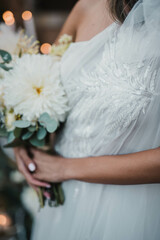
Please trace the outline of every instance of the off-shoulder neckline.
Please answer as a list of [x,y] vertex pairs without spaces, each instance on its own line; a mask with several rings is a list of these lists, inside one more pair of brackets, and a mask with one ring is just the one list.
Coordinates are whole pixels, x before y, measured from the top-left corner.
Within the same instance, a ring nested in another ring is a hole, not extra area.
[[98,33],[90,39],[88,40],[73,42],[69,45],[72,46],[70,45],[74,46],[84,44],[89,43],[94,40],[102,34],[107,30],[108,30],[114,25],[118,25],[116,24],[118,23],[114,22],[112,23],[103,30],[102,31]]

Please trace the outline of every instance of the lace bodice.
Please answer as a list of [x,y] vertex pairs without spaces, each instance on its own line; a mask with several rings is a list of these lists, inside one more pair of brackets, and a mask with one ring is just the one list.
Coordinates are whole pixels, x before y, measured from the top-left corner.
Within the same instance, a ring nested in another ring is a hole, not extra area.
[[[103,153],[110,154],[110,147],[107,151],[106,146],[127,133],[127,137],[136,127],[137,122],[145,115],[150,103],[154,97],[159,96],[155,86],[155,80],[157,71],[152,69],[154,61],[153,59],[146,59],[146,61],[142,63],[135,61],[123,61],[116,56],[117,46],[116,48],[119,27],[114,23],[108,30],[108,33],[106,41],[103,45],[99,54],[95,55],[91,60],[86,63],[84,57],[84,64],[77,63],[77,67],[68,75],[68,60],[72,69],[72,62],[76,61],[75,56],[78,56],[79,51],[85,51],[89,44],[92,45],[95,40],[75,44],[71,45],[66,55],[62,61],[62,80],[69,98],[69,101],[71,109],[66,123],[62,131],[57,140],[56,149],[59,153],[67,157],[79,157],[97,155]],[[104,35],[103,31],[100,35]],[[102,149],[106,149],[105,153]]]

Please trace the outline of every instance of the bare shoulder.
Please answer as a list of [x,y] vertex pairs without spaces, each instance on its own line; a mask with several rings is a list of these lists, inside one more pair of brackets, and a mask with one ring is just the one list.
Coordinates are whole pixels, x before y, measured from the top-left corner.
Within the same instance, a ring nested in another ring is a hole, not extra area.
[[99,2],[99,0],[79,0],[76,5],[84,9],[89,9],[95,4]]
[[69,15],[56,41],[57,42],[60,36],[64,34],[64,33],[67,34],[74,36],[72,37],[75,38],[77,29],[80,23],[83,19],[84,17],[92,7],[98,0],[79,0],[75,5]]
[[71,16],[78,21],[87,13],[88,13],[88,11],[95,5],[93,4],[98,2],[98,0],[79,0],[75,5],[72,10],[70,14],[70,16]]
[[76,4],[75,6],[80,10],[86,10],[90,8],[91,8],[92,4],[98,0],[79,0]]
[[94,9],[95,4],[96,6],[98,2],[99,4],[99,0],[79,0],[75,6],[77,9],[77,11],[81,13],[82,15],[88,13],[88,11],[90,11],[93,7]]

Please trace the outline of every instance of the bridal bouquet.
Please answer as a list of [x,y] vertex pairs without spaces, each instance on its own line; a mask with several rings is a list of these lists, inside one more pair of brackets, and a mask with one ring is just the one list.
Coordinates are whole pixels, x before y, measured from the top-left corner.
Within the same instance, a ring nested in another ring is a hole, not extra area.
[[[12,56],[7,52],[3,50],[0,50],[1,61],[0,66],[6,72],[0,80],[0,135],[7,137],[8,142],[4,147],[14,147],[22,145],[29,149],[30,146],[41,148],[45,146],[49,142],[50,134],[55,132],[61,123],[65,121],[69,109],[67,96],[60,80],[60,64],[58,60],[51,55],[29,54],[18,54],[19,56],[14,58],[12,62]],[[64,195],[60,184],[53,184],[52,187],[55,205],[63,204],[64,200]],[[43,207],[44,198],[41,190],[39,196],[41,207]]]

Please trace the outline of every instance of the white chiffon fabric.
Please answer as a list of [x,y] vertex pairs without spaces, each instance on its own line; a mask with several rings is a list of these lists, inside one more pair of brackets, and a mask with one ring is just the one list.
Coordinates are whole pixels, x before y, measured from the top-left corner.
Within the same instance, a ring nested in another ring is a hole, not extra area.
[[[84,42],[72,43],[64,55],[61,62],[61,77],[69,98],[71,109],[66,123],[59,135],[56,142],[55,148],[58,153],[66,158],[81,158],[89,156],[116,155],[131,153],[154,148],[160,146],[160,49],[159,45],[160,35],[158,18],[148,22],[152,13],[156,16],[155,9],[160,12],[160,0],[154,0],[153,5],[148,0],[139,1],[122,26],[114,23],[90,40]],[[37,215],[31,240],[136,240],[160,240],[160,184],[118,185],[88,183],[79,181],[67,181],[62,184],[66,198],[64,206],[56,208],[45,207]],[[146,4],[152,11],[147,12]]]

